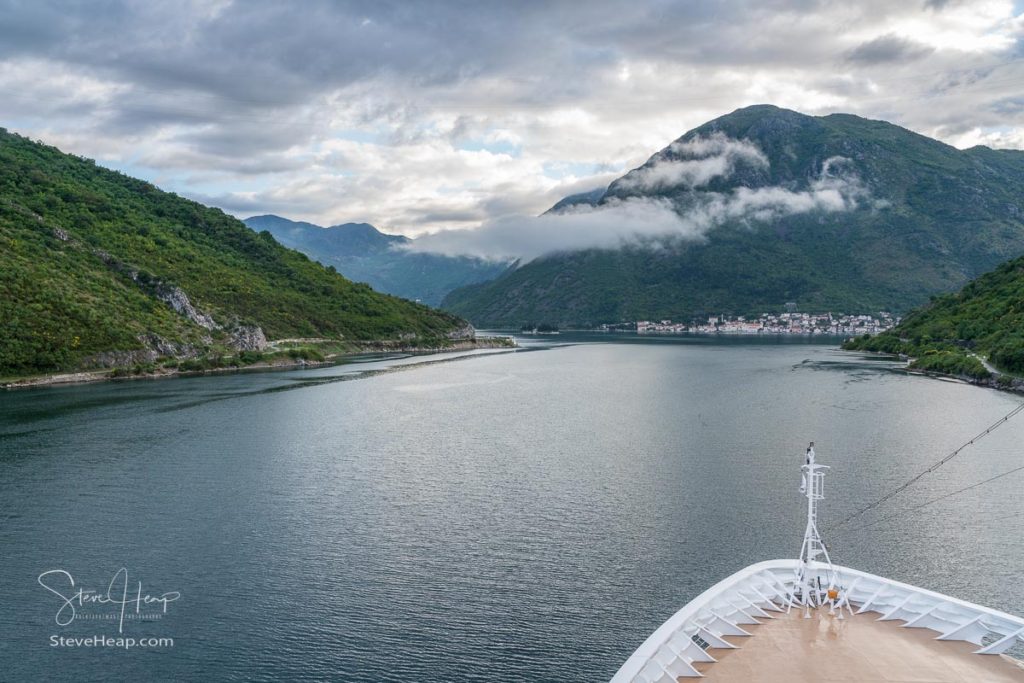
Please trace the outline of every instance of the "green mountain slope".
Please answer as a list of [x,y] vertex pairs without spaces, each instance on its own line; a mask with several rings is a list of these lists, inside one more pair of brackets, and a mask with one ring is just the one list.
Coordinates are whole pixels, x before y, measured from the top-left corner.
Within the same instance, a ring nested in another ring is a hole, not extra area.
[[263,215],[245,219],[245,224],[257,231],[267,230],[282,244],[302,252],[326,265],[333,266],[346,277],[354,281],[366,283],[378,291],[437,306],[449,292],[456,288],[493,279],[505,271],[508,265],[464,256],[455,257],[436,254],[406,251],[394,247],[411,242],[410,238],[382,233],[371,225],[364,223],[349,223],[325,228],[309,223],[292,221],[275,215]]
[[867,336],[848,341],[843,347],[852,350],[866,350],[905,354],[914,358],[913,367],[980,378],[990,375],[978,358],[985,358],[998,369],[1013,374],[1024,374],[1024,256],[1008,262],[971,282],[958,292],[935,297],[930,304],[912,312],[894,329],[872,337]]
[[[736,201],[757,192],[811,193],[820,189],[822,178],[838,169],[858,192],[852,210],[751,213],[714,224],[702,240],[671,240],[656,250],[638,245],[618,250],[593,250],[551,255],[532,261],[490,282],[453,291],[442,306],[480,325],[515,325],[527,321],[544,321],[566,325],[587,325],[625,320],[670,318],[679,320],[710,313],[746,314],[781,310],[787,302],[795,302],[801,310],[860,312],[883,310],[901,312],[927,301],[931,295],[951,291],[1001,262],[1024,252],[1024,151],[960,150],[891,124],[843,114],[815,117],[763,105],[744,108],[694,129],[616,182],[595,202],[599,207],[634,198],[668,201],[683,217],[715,198]],[[679,149],[716,136],[753,145],[763,156],[763,161],[738,156],[732,169],[695,186],[677,185],[653,189],[637,182],[662,164],[694,159]]]
[[351,340],[398,338],[438,339],[465,329],[465,323],[454,316],[371,290],[367,285],[353,283],[299,253],[280,246],[269,234],[258,234],[222,212],[159,190],[152,185],[0,129],[0,374],[52,371],[96,365],[117,365],[168,356],[195,357],[210,352],[261,349],[267,338],[316,337]]

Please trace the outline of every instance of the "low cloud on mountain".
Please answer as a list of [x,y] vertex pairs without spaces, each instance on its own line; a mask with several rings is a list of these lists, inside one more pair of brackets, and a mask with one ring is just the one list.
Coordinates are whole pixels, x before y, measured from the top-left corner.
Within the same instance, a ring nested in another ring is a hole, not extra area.
[[548,213],[538,217],[515,215],[486,222],[478,229],[443,231],[422,237],[400,248],[454,255],[468,255],[497,260],[519,259],[522,264],[546,254],[593,249],[613,249],[642,242],[648,246],[656,246],[659,240],[702,240],[712,228],[728,223],[741,224],[779,220],[787,216],[817,211],[829,213],[852,210],[868,199],[869,193],[846,158],[836,156],[825,160],[819,173],[804,191],[777,186],[755,187],[740,186],[726,193],[696,190],[714,177],[727,178],[732,174],[737,158],[767,169],[768,159],[754,143],[717,136],[672,145],[667,151],[696,156],[691,159],[658,160],[627,175],[618,185],[629,179],[630,188],[657,190],[681,186],[694,189],[682,211],[666,197],[643,197],[613,198],[598,206],[578,205],[561,213]]
[[589,206],[560,214],[547,214],[537,217],[518,215],[492,220],[473,230],[448,230],[421,237],[408,245],[408,249],[454,255],[471,255],[494,260],[519,259],[524,263],[544,254],[592,248],[615,248],[641,237],[657,237],[671,235],[700,238],[701,234],[676,213],[668,201],[655,199],[628,199],[597,208]]
[[675,142],[666,150],[666,154],[650,163],[629,173],[616,184],[621,189],[638,192],[653,192],[679,187],[699,188],[716,177],[728,177],[732,174],[738,162],[745,162],[753,166],[767,168],[769,163],[767,158],[756,145],[748,141],[731,139],[720,133],[707,137],[697,137],[691,140]]

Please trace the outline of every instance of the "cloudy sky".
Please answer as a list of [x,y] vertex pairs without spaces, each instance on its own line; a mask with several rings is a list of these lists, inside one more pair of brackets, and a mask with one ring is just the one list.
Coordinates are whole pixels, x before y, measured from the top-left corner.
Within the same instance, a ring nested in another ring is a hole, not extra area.
[[605,185],[691,128],[747,104],[770,103],[812,114],[849,112],[888,120],[963,148],[977,144],[1024,149],[1024,2],[907,1],[663,2],[592,0],[585,2],[386,2],[215,0],[84,1],[0,0],[0,126],[37,138],[242,217],[267,212],[323,224],[362,220],[404,235],[505,224],[543,211],[566,194]]

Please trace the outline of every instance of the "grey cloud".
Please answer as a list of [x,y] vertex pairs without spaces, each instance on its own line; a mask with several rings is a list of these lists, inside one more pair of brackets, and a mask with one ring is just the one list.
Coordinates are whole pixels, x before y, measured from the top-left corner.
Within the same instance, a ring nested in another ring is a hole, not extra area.
[[[241,121],[230,127],[212,127],[186,131],[176,136],[176,140],[191,148],[200,149],[209,154],[230,157],[251,156],[256,150],[265,151],[278,151],[285,150],[297,144],[307,143],[315,136],[309,123],[296,116],[268,123]],[[254,144],[254,140],[259,140],[258,144]]]
[[[288,175],[252,184],[257,189],[275,182],[280,191],[223,196],[225,208],[263,198],[258,210],[301,211],[308,218],[366,210],[364,219],[404,229],[438,228],[445,215],[481,214],[480,221],[511,213],[539,213],[556,202],[562,189],[543,177],[542,162],[622,168],[636,163],[668,139],[723,112],[764,100],[816,113],[842,111],[886,118],[926,134],[959,135],[978,127],[1024,128],[1024,112],[1014,105],[1021,74],[1012,65],[1017,46],[971,52],[955,48],[934,50],[894,32],[898,24],[944,20],[959,7],[871,0],[854,3],[822,3],[815,0],[768,0],[754,5],[738,0],[707,3],[613,0],[506,3],[447,0],[425,3],[385,0],[220,2],[0,0],[0,120],[30,135],[76,141],[69,151],[91,155],[121,149],[120,159],[146,159],[155,177],[170,169],[208,184],[191,187],[220,202],[222,187],[236,187],[258,175]],[[391,166],[363,168],[368,156],[325,151],[325,141],[352,129],[398,149],[438,140],[449,146],[484,138],[496,128],[508,133],[528,161],[515,179],[495,171],[493,179],[448,195],[443,176]],[[696,182],[709,173],[727,172],[716,157],[705,164],[664,165],[662,180]],[[572,181],[581,190],[608,183],[614,174],[602,172]],[[401,208],[388,202],[414,184]],[[322,181],[332,173],[352,180]],[[302,154],[316,161],[303,169]]]
[[182,170],[195,170],[194,174],[185,178],[186,183],[194,186],[214,179],[211,170],[230,167],[232,173],[242,176],[258,176],[302,171],[309,166],[308,159],[284,157],[274,154],[259,154],[240,160],[214,157],[183,151],[161,155],[144,155],[138,158],[140,165],[152,168],[166,168]]
[[931,47],[893,34],[888,34],[859,45],[850,52],[848,57],[851,61],[869,64],[878,64],[898,61],[902,62],[915,60],[927,56],[935,50]]
[[599,174],[579,179],[571,183],[561,185],[554,191],[550,192],[545,195],[546,199],[552,204],[565,197],[570,195],[593,191],[599,189],[606,189],[609,184],[616,179],[622,176],[622,172],[618,170],[608,171],[602,170]]
[[[787,17],[815,20],[803,2],[771,3],[752,12],[744,2],[722,2],[713,6],[615,1],[526,5],[466,2],[408,3],[311,0],[298,6],[269,0],[225,3],[219,11],[204,10],[205,3],[83,3],[77,5],[40,1],[27,10],[22,3],[6,3],[19,24],[3,35],[6,55],[50,59],[134,86],[121,105],[167,96],[165,119],[179,112],[173,101],[189,103],[197,93],[215,97],[219,107],[271,111],[301,103],[311,97],[373,79],[396,78],[394,86],[422,90],[492,77],[505,81],[504,99],[547,106],[560,101],[577,101],[592,94],[591,74],[628,56],[706,64],[741,62],[756,53],[756,62],[795,65],[826,50],[832,33],[820,30],[820,44],[805,37],[770,45],[750,35],[750,25],[767,21],[785,31],[795,31]],[[548,72],[557,77],[540,79],[536,74]],[[866,6],[863,12],[882,10]]]
[[494,217],[506,215],[526,213],[535,203],[538,197],[530,195],[523,196],[518,189],[507,184],[503,186],[495,186],[490,196],[481,198],[480,207],[485,214],[484,218],[488,216]]
[[420,86],[459,80],[517,58],[521,51],[514,31],[531,23],[536,28],[544,19],[543,13],[524,11],[510,5],[461,2],[415,5],[399,2],[335,2],[313,0],[297,5],[268,1],[224,3],[218,12],[202,12],[203,3],[139,3],[117,2],[72,4],[41,1],[30,5],[8,2],[4,16],[13,14],[19,22],[3,32],[7,53],[58,59],[99,70],[124,81],[143,84],[155,92],[198,91],[254,106],[277,106],[303,98],[326,87],[339,87],[386,72],[407,74]]
[[486,214],[482,211],[469,209],[470,210],[449,210],[429,212],[419,217],[419,222],[426,223],[467,223],[478,222],[486,218]]

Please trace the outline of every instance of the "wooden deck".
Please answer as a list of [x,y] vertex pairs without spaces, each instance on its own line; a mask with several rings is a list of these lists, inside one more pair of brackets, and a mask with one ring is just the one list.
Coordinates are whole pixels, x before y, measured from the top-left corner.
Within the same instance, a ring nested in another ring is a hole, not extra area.
[[790,615],[773,613],[776,618],[759,625],[742,625],[752,637],[726,637],[740,649],[711,648],[707,652],[719,661],[695,665],[709,681],[728,683],[789,683],[808,682],[823,683],[860,681],[932,683],[960,683],[965,681],[995,683],[1024,681],[1024,664],[1001,655],[975,655],[976,646],[962,641],[937,641],[935,632],[927,629],[903,628],[900,621],[879,622],[877,614],[844,615],[843,621],[830,616],[826,610],[813,611],[809,620],[795,610]]

